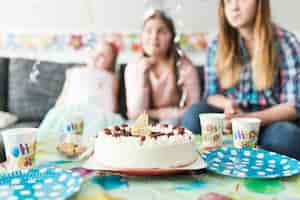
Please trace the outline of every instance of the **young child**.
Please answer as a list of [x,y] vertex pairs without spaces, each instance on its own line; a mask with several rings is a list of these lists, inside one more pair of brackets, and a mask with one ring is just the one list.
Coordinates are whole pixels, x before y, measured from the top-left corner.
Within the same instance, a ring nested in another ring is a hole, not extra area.
[[92,53],[91,58],[87,66],[78,67],[69,69],[66,72],[66,80],[61,94],[57,101],[56,105],[60,106],[60,105],[91,104],[100,108],[105,111],[110,112],[117,112],[118,82],[118,78],[115,72],[115,64],[118,53],[116,47],[112,43],[106,42],[101,42]]
[[115,72],[115,66],[118,52],[116,47],[111,42],[101,42],[92,53],[90,60],[86,66],[75,67],[67,70],[65,83],[62,91],[54,107],[50,110],[40,126],[39,136],[42,140],[45,134],[53,134],[59,136],[63,134],[66,126],[74,120],[74,118],[83,118],[83,134],[93,137],[97,135],[103,128],[124,122],[120,115],[116,114],[118,109],[117,105],[118,93],[118,78]]
[[[169,123],[176,124],[180,123],[180,118],[189,106],[196,102],[200,99],[200,95],[199,82],[196,69],[186,57],[179,58],[174,41],[176,31],[172,19],[160,10],[156,10],[145,19],[143,29],[141,35],[141,42],[143,54],[137,62],[129,64],[125,72],[125,78],[127,98],[128,117],[133,120],[140,114],[146,111],[149,115],[151,119],[163,123]],[[176,65],[180,62],[180,67]]]

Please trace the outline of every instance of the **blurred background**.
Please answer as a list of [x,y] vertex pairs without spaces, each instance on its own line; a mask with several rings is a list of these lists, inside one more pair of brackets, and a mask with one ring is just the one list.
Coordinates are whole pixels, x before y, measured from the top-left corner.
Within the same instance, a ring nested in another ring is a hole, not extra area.
[[[127,62],[131,60],[136,56],[139,49],[138,40],[138,34],[141,29],[142,21],[145,10],[154,5],[163,4],[168,10],[177,23],[177,31],[181,33],[187,34],[187,36],[181,40],[183,46],[195,63],[200,64],[205,63],[202,53],[206,47],[206,41],[209,34],[216,31],[217,23],[217,7],[219,0],[108,0],[27,0],[25,1],[13,0],[8,1],[2,0],[0,10],[0,56],[5,57],[14,57],[37,58],[44,60],[48,60],[62,62],[84,62],[89,48],[92,48],[98,34],[109,33],[112,38],[117,41],[122,51],[120,55],[119,62]],[[274,21],[286,28],[296,33],[300,32],[300,25],[299,21],[300,17],[300,1],[296,0],[283,1],[281,0],[272,0],[273,13]]]

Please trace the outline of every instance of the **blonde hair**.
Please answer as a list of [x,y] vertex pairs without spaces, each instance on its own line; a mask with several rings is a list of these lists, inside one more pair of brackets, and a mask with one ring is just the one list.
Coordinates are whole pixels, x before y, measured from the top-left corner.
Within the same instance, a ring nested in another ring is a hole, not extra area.
[[[144,28],[148,21],[152,20],[153,19],[158,19],[162,21],[166,26],[170,32],[171,34],[171,43],[168,50],[167,51],[167,58],[171,58],[175,53],[176,55],[175,47],[176,49],[175,44],[174,39],[175,41],[176,33],[175,26],[173,21],[164,11],[160,10],[151,10],[148,14],[144,19],[143,28]],[[147,56],[147,54],[143,48],[142,51],[142,52],[144,56]]]
[[[176,85],[178,93],[181,95],[182,93],[182,88],[178,86],[177,82],[179,78],[179,74],[178,69],[176,66],[178,61],[180,58],[180,56],[177,51],[176,48],[180,48],[179,44],[175,44],[176,30],[175,25],[171,17],[167,15],[164,11],[160,10],[156,9],[158,10],[150,10],[150,12],[144,17],[143,30],[145,26],[150,20],[157,19],[161,20],[166,26],[170,32],[171,36],[170,45],[166,53],[166,59],[171,62],[172,67],[172,71],[175,77],[174,83],[172,84]],[[145,57],[149,57],[149,56],[146,52],[142,46],[142,56]]]
[[[276,39],[271,18],[270,0],[257,0],[256,17],[254,23],[254,49],[252,63],[252,79],[257,90],[262,90],[271,87],[274,81],[277,70],[277,54],[275,41]],[[231,27],[226,18],[224,1],[220,0],[219,11],[219,26],[220,30],[219,39],[219,44],[216,62],[219,80],[222,87],[226,89],[237,84],[240,79],[241,66],[243,65],[242,53],[239,46],[239,38],[238,31],[232,27]]]
[[103,45],[106,45],[110,47],[112,51],[113,55],[113,60],[111,64],[112,65],[111,70],[111,72],[115,72],[116,65],[118,54],[118,50],[116,46],[113,42],[108,41],[104,40],[106,41],[102,41],[98,42],[94,49],[91,52],[88,65],[93,66],[95,66],[95,63],[100,50],[101,50],[102,47],[103,49]]

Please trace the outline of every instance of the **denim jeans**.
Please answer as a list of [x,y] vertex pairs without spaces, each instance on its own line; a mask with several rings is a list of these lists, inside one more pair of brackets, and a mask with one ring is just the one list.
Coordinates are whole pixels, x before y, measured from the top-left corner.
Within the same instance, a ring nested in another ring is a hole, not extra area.
[[[276,122],[268,125],[261,128],[258,143],[261,148],[283,154],[300,160],[300,128],[295,122],[287,121],[282,121],[280,122]],[[182,126],[188,129],[197,134],[201,134],[201,129],[199,117],[199,114],[204,113],[222,113],[223,110],[216,108],[212,106],[208,105],[206,101],[201,101],[192,105],[187,111],[184,115],[182,121]]]
[[186,112],[183,116],[181,124],[182,124],[182,126],[188,129],[194,133],[197,134],[201,134],[201,130],[199,114],[204,113],[223,113],[223,110],[209,105],[206,101],[200,101],[200,102],[193,104]]
[[266,126],[261,129],[258,143],[261,148],[272,151],[284,154],[297,159],[298,160],[300,160],[300,129],[295,123],[287,121],[284,121],[280,122],[276,122]]

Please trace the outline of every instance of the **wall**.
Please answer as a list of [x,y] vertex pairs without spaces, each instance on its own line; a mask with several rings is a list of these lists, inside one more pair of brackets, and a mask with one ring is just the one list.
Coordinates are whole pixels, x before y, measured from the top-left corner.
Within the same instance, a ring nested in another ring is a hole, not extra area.
[[[0,8],[0,31],[9,31],[13,30],[22,31],[62,31],[66,32],[83,31],[139,31],[145,6],[145,0],[54,0],[2,0]],[[183,7],[182,18],[186,31],[190,32],[201,31],[208,31],[216,29],[216,11],[219,0],[165,0],[173,5],[177,2],[184,2]],[[287,28],[293,30],[300,30],[300,11],[300,0],[271,0],[273,11],[274,19]]]
[[[70,33],[103,32],[138,32],[141,28],[145,6],[145,0],[46,0],[2,0],[0,8],[0,32],[12,32],[17,33],[21,32],[38,33],[36,32],[51,33]],[[181,12],[175,13],[178,15],[175,21],[182,20],[184,32],[214,32],[217,28],[217,9],[219,0],[164,0],[174,13],[175,6],[178,2],[182,2],[183,7]],[[9,48],[5,41],[12,39],[6,33],[6,40],[4,36],[0,37],[0,43],[3,44],[0,48],[0,56],[7,57],[22,57],[36,59],[48,60],[60,62],[84,62],[88,54],[86,51],[58,51],[55,49],[51,52],[47,51],[44,53],[34,49],[31,44],[31,52],[26,49],[15,48],[14,42],[20,43],[19,39],[15,37],[13,43],[11,40]],[[280,0],[269,0],[271,1],[274,20],[286,28],[295,32],[300,31],[300,11],[300,0],[290,0],[286,1]],[[203,53],[194,52],[188,52],[193,61],[198,64],[202,64],[206,61]],[[140,54],[122,53],[119,57],[119,62],[127,62],[136,58]],[[41,43],[37,37],[31,40],[21,37],[22,42],[29,43]],[[46,38],[41,38],[42,43]],[[156,0],[146,0],[150,2]]]

